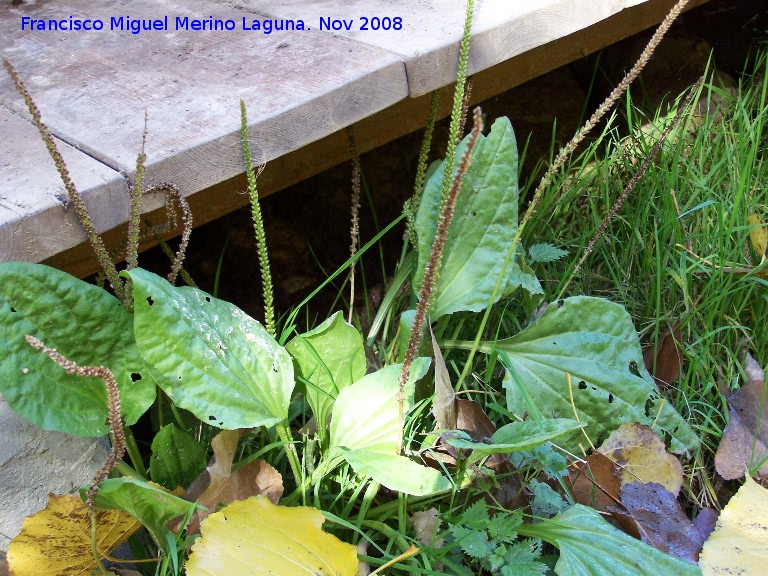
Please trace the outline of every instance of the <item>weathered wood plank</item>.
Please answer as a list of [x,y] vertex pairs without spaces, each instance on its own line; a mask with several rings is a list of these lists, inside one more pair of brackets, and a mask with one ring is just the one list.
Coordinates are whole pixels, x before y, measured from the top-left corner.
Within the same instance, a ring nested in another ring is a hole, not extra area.
[[[458,62],[458,44],[461,38],[467,0],[442,0],[435,2],[404,0],[393,0],[385,3],[375,0],[354,0],[343,2],[329,2],[325,0],[287,0],[277,3],[270,0],[234,0],[245,9],[256,11],[280,18],[302,19],[338,36],[349,38],[399,54],[406,63],[411,96],[419,96],[450,83],[455,79]],[[496,0],[477,0],[475,5],[468,73],[473,74],[528,51],[593,25],[645,0],[528,0],[524,1]],[[392,18],[400,18],[401,30],[392,28]],[[390,30],[383,29],[383,25],[390,25]]]
[[[141,144],[145,110],[149,113],[146,183],[172,181],[186,194],[193,194],[244,172],[240,144],[240,97],[247,102],[255,162],[271,161],[387,107],[408,96],[404,67],[399,57],[384,50],[312,30],[268,35],[261,32],[174,30],[174,17],[233,19],[239,25],[243,10],[208,0],[190,0],[181,4],[168,0],[144,0],[95,3],[84,0],[47,2],[0,5],[0,46],[22,76],[53,133],[113,169],[131,173]],[[100,18],[106,23],[101,32],[19,31],[22,15],[37,19]],[[139,32],[107,30],[111,17],[128,16],[145,19],[170,17],[170,30]],[[72,230],[62,230],[65,239],[47,252],[42,248],[12,257],[28,260],[47,258],[82,241]],[[25,116],[29,117],[8,76],[0,74],[0,103]],[[117,204],[92,216],[101,230],[127,220],[127,205]],[[144,210],[155,210],[165,202],[161,194],[145,199]],[[6,196],[15,193],[0,183]]]
[[[536,48],[473,76],[472,103],[479,102],[645,29],[658,23],[673,4],[674,0],[649,0],[641,5],[621,12],[613,17],[551,43]],[[260,196],[266,196],[349,159],[349,152],[345,131],[340,131],[267,164],[258,181]],[[426,119],[430,95],[415,98],[406,98],[393,106],[358,122],[354,126],[358,150],[363,153],[423,126]],[[197,226],[247,204],[247,197],[240,192],[245,189],[245,178],[242,174],[189,198]],[[96,265],[87,245],[81,245],[50,258],[45,262],[81,277],[96,271]],[[442,118],[450,113],[450,104],[453,88],[452,84],[443,88],[439,114]],[[124,237],[124,229],[116,229],[105,235],[106,244],[113,245]],[[148,239],[142,245],[142,250],[151,247],[153,243]],[[702,4],[708,0],[692,0],[691,6]]]
[[[66,210],[67,192],[36,128],[16,114],[0,105],[0,146],[3,152],[0,164],[0,262],[16,260],[38,261],[85,241],[85,235],[72,210]],[[126,182],[120,174],[69,145],[58,140],[57,145],[69,169],[70,174],[86,197],[86,205],[92,213],[104,215],[98,221],[97,232],[103,232],[121,224],[119,214],[127,210]]]

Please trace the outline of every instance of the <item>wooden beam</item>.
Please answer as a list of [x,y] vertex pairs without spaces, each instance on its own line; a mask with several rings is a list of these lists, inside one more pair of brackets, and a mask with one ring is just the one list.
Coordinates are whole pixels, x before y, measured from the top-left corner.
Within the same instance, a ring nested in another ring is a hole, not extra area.
[[[482,101],[659,23],[675,3],[673,0],[650,0],[619,13],[590,27],[525,53],[474,75],[472,97],[473,104]],[[258,180],[259,192],[262,198],[350,159],[345,132],[342,130],[268,163]],[[408,98],[353,125],[359,152],[363,153],[422,127],[425,122],[429,104],[430,94],[415,98]],[[246,186],[244,173],[189,197],[196,227],[247,204],[247,196],[242,193]],[[98,270],[87,245],[81,245],[47,259],[46,263],[81,277]],[[453,84],[441,89],[440,117],[446,117],[450,112]],[[112,247],[124,238],[124,229],[118,228],[103,235],[107,244]],[[692,0],[689,8],[703,4],[708,0]],[[155,243],[148,238],[141,246],[142,251]],[[164,217],[159,210],[152,215],[157,220]]]

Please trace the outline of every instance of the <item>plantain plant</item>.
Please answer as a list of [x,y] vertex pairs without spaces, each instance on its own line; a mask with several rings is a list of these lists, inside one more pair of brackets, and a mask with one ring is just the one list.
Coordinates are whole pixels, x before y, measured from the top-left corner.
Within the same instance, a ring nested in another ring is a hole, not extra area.
[[[170,199],[181,206],[186,232],[169,281],[138,267],[137,251],[144,154],[140,153],[134,182],[127,269],[118,274],[83,209],[78,208],[115,295],[50,267],[19,262],[0,264],[0,351],[1,391],[13,409],[40,427],[83,436],[111,435],[118,447],[126,440],[130,464],[113,456],[114,478],[97,477],[85,496],[92,509],[93,543],[99,521],[95,511],[121,510],[145,526],[159,553],[158,573],[182,573],[188,542],[182,531],[199,507],[172,495],[149,480],[173,490],[179,482],[184,489],[205,470],[208,445],[199,441],[220,431],[243,430],[242,450],[249,442],[256,445],[233,470],[261,457],[280,469],[287,491],[281,504],[325,505],[330,484],[351,482],[352,503],[341,508],[349,517],[326,516],[350,534],[391,534],[389,503],[373,506],[380,493],[395,494],[397,507],[442,497],[451,502],[478,479],[475,473],[489,456],[529,450],[555,439],[562,450],[579,455],[584,436],[597,439],[628,421],[646,422],[669,440],[672,452],[693,453],[699,441],[690,426],[659,394],[643,363],[640,345],[629,315],[619,304],[592,297],[565,298],[542,308],[544,292],[529,263],[563,255],[552,245],[525,250],[520,241],[526,219],[519,221],[518,152],[511,121],[499,117],[484,136],[482,112],[475,110],[471,134],[459,138],[467,107],[465,79],[473,5],[469,0],[446,158],[427,171],[429,137],[422,149],[416,193],[402,216],[357,251],[355,225],[349,268],[385,233],[405,218],[409,233],[400,267],[366,338],[340,311],[301,335],[293,328],[299,305],[278,330],[272,299],[268,252],[250,155],[245,105],[241,103],[244,155],[264,289],[265,325],[234,306],[191,286],[174,287],[192,222],[181,193],[165,184]],[[476,353],[500,365],[503,424],[486,443],[468,439],[456,430],[433,430],[428,410],[437,377],[431,348],[422,344],[426,325],[435,330],[437,346],[456,353],[463,365],[454,389],[461,390]],[[164,401],[174,422],[157,432],[148,470],[129,430],[151,406]],[[456,470],[425,465],[424,457],[440,434],[448,445],[469,455]],[[646,546],[621,543],[629,560],[648,554],[675,573],[689,573],[672,560],[655,558]],[[110,391],[87,370],[64,370],[64,365],[102,367],[115,377]],[[93,567],[106,573],[101,561],[110,551],[93,544]],[[24,573],[24,558],[11,546],[9,560],[16,573]],[[553,525],[526,533],[555,543]],[[520,312],[518,325],[499,320],[505,308]],[[578,521],[560,528],[578,542]],[[611,533],[605,521],[589,516],[590,525]],[[370,366],[366,347],[371,347],[381,366]],[[81,206],[76,190],[66,176],[73,204]],[[166,523],[179,515],[184,518],[174,532]],[[32,110],[43,136],[47,133],[38,113]],[[384,330],[387,315],[398,328]],[[48,355],[27,343],[33,337]],[[433,98],[429,135],[438,101]],[[394,552],[382,550],[381,565]],[[397,297],[409,285],[404,305]],[[21,91],[24,86],[6,62]]]

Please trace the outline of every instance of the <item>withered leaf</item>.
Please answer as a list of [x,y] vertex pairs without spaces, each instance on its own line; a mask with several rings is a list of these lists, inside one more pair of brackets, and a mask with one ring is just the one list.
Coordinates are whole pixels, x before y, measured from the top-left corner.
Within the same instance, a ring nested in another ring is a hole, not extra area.
[[694,524],[685,516],[676,497],[659,484],[634,482],[622,486],[621,502],[623,506],[612,505],[607,508],[625,531],[635,537],[661,551],[692,563],[696,563],[705,539]]
[[[496,431],[496,427],[484,411],[483,407],[479,403],[469,400],[457,399],[456,403],[457,421],[456,428],[467,433],[474,442],[483,442],[491,438]],[[507,457],[502,454],[492,454],[485,462],[485,466],[498,471],[507,461]]]
[[659,388],[668,388],[679,377],[682,367],[683,358],[681,344],[682,335],[679,324],[676,324],[671,331],[666,332],[658,341],[656,347],[652,345],[646,348],[643,353],[643,358],[646,369],[650,372]]
[[442,538],[435,540],[436,535],[439,530],[441,521],[438,516],[438,511],[435,507],[425,511],[417,511],[412,515],[411,520],[417,541],[424,547],[434,546],[436,548],[441,548],[444,542]]
[[585,462],[577,462],[569,471],[567,483],[575,502],[601,510],[619,501],[621,487],[621,483],[617,474],[616,464],[601,453],[596,453],[587,457]]
[[186,531],[191,534],[198,533],[200,524],[207,516],[217,511],[221,504],[228,504],[234,501],[247,499],[251,496],[263,495],[276,505],[283,493],[282,476],[263,459],[256,459],[234,471],[231,470],[237,443],[246,430],[222,430],[211,442],[214,453],[214,462],[194,481],[183,497],[191,501],[196,501],[205,506],[207,510],[197,510],[191,519]]
[[[726,480],[742,478],[749,469],[763,461],[768,455],[768,406],[766,406],[765,381],[755,380],[738,389],[728,398],[729,412],[729,424],[725,429],[715,457],[715,465],[718,473]],[[756,474],[760,477],[768,476],[768,462],[763,462]]]
[[682,485],[683,475],[682,466],[675,456],[667,453],[664,444],[654,431],[648,426],[637,423],[626,423],[612,433],[599,449],[601,453],[617,464],[617,473],[623,485],[633,482],[656,482],[662,485],[673,494],[677,495]]
[[[10,542],[7,558],[11,573],[18,576],[37,574],[55,574],[63,576],[74,576],[88,573],[97,566],[91,550],[91,522],[86,506],[76,494],[58,495],[50,494],[46,508],[25,519],[20,533]],[[140,528],[141,524],[126,513],[116,510],[98,510],[97,515],[97,528],[96,539],[99,550],[107,555]]]
[[444,430],[452,430],[456,429],[457,423],[455,401],[455,393],[450,380],[450,376],[441,351],[430,325],[430,332],[434,354],[435,388],[432,411],[436,421],[436,428]]
[[750,239],[752,246],[759,257],[763,259],[766,255],[766,247],[768,247],[768,232],[766,226],[758,216],[753,214],[749,216],[747,221],[750,226]]

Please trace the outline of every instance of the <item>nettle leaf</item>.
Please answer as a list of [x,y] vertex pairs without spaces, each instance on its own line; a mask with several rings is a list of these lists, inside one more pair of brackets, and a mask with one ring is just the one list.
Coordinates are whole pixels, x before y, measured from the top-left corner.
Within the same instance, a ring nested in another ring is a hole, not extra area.
[[272,426],[286,418],[294,384],[293,367],[290,355],[267,332],[261,324],[230,303],[217,299],[198,289],[172,286],[164,279],[145,270],[135,269],[126,273],[134,283],[134,330],[141,355],[156,371],[159,385],[177,405],[188,410],[201,420],[211,425],[226,429]]
[[296,374],[309,382],[306,386],[305,394],[318,424],[318,429],[324,431],[334,402],[340,391],[364,376],[366,372],[366,360],[363,339],[359,331],[344,320],[341,312],[337,312],[313,330],[295,337],[285,347],[293,357]]
[[614,576],[618,574],[629,576],[644,576],[650,574],[673,574],[677,576],[701,576],[701,571],[697,566],[665,554],[613,527],[592,508],[577,504],[569,510],[554,517],[534,524],[524,524],[519,529],[520,534],[545,540],[560,549],[560,557],[554,569],[558,576]]
[[[495,349],[506,354],[509,366],[503,385],[506,389],[508,409],[521,416],[530,410],[529,402],[532,398],[539,412],[559,416],[572,416],[571,392],[580,420],[586,423],[586,432],[595,445],[611,431],[628,422],[641,422],[671,435],[671,451],[678,453],[695,451],[699,442],[693,430],[668,402],[663,402],[651,377],[644,367],[640,345],[631,319],[622,306],[600,298],[572,297],[549,306],[543,315],[522,332],[510,338],[482,345],[485,352]],[[562,437],[557,443],[575,451],[584,439],[581,432]],[[569,391],[565,372],[570,374],[572,386]]]
[[533,244],[529,247],[528,252],[530,259],[535,262],[546,263],[558,260],[569,254],[567,251],[556,247],[548,243]]
[[[464,178],[445,246],[434,301],[430,309],[431,319],[457,311],[481,311],[491,304],[491,296],[517,229],[518,213],[518,154],[513,130],[507,117],[495,121],[488,136],[481,136],[473,153],[471,165]],[[443,172],[442,164],[427,182],[420,202],[415,224],[418,237],[418,260],[413,283],[414,288],[420,287],[437,228],[440,207]],[[466,147],[466,137],[456,152],[456,165]]]
[[25,341],[25,335],[32,335],[81,366],[104,365],[115,375],[120,390],[122,411],[127,425],[134,424],[155,400],[155,381],[150,370],[141,357],[135,343],[132,326],[133,319],[118,300],[102,289],[82,281],[66,273],[44,265],[13,262],[0,264],[0,359],[0,391],[14,410],[43,429],[56,430],[79,436],[102,436],[109,432],[106,387],[101,379],[69,375],[40,351],[33,348]]
[[152,442],[151,447],[152,454],[150,460],[149,472],[152,480],[171,490],[180,487],[187,488],[207,466],[207,454],[205,449],[188,433],[180,429],[173,423],[165,426],[157,433]]

